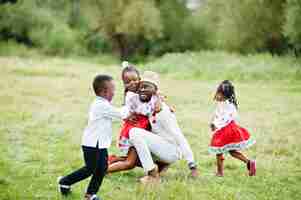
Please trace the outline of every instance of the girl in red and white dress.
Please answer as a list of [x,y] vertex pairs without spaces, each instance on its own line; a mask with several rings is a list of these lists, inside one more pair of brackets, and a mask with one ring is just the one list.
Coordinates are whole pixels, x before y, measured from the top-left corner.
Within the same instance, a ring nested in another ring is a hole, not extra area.
[[251,139],[248,131],[244,128],[240,127],[237,123],[238,114],[237,111],[238,106],[235,94],[234,86],[232,84],[229,80],[224,80],[218,87],[214,99],[217,103],[217,105],[213,119],[210,125],[211,129],[213,133],[210,146],[208,151],[216,155],[217,163],[217,176],[223,176],[223,163],[224,159],[223,154],[226,153],[230,153],[231,156],[245,163],[247,168],[249,172],[249,176],[254,176],[256,173],[256,165],[255,160],[250,160],[244,155],[240,151],[245,149],[249,147],[255,143],[255,140]]

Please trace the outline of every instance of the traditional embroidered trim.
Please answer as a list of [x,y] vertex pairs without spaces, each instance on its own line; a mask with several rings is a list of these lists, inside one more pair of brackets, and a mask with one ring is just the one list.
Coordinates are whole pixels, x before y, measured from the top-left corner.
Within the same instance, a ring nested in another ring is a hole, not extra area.
[[129,149],[132,145],[130,143],[128,138],[127,140],[124,136],[123,138],[119,140],[119,149],[123,155],[126,155],[128,153]]
[[256,143],[256,141],[252,139],[251,139],[238,143],[233,143],[225,145],[221,147],[216,147],[210,146],[209,149],[209,153],[216,154],[220,154],[227,153],[232,150],[242,150],[247,148],[251,146]]
[[119,145],[122,146],[130,146],[130,143],[128,138],[122,137],[119,141]]

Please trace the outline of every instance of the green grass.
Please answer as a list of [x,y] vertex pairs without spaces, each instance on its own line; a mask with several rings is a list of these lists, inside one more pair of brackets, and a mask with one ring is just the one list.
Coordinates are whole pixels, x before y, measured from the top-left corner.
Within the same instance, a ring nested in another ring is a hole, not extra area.
[[[186,200],[195,199],[230,200],[299,199],[301,195],[301,141],[301,83],[291,78],[298,66],[289,66],[298,64],[291,58],[274,58],[264,55],[245,57],[240,56],[205,52],[199,59],[189,55],[168,55],[148,65],[161,72],[160,66],[168,71],[161,76],[161,89],[168,97],[168,103],[175,106],[179,123],[191,145],[199,166],[200,177],[195,180],[190,178],[185,162],[181,161],[173,165],[162,179],[162,183],[156,187],[142,187],[136,179],[144,174],[140,168],[124,173],[118,173],[106,177],[99,193],[104,199],[139,200]],[[74,185],[72,197],[63,199],[57,192],[56,178],[78,168],[83,164],[80,143],[82,131],[86,123],[88,107],[94,97],[90,86],[93,78],[98,72],[112,74],[116,80],[117,88],[114,104],[119,106],[122,101],[122,87],[120,78],[120,69],[115,65],[102,65],[100,60],[48,58],[35,58],[1,57],[0,62],[1,73],[0,81],[0,200],[17,200],[22,199],[31,200],[82,199],[88,180]],[[225,163],[225,178],[217,178],[213,175],[215,171],[215,157],[208,154],[207,150],[210,139],[208,124],[213,108],[212,96],[219,81],[226,78],[225,74],[235,74],[230,66],[232,61],[240,62],[239,71],[243,71],[247,79],[238,78],[234,83],[236,87],[240,104],[241,125],[248,128],[258,143],[245,153],[258,161],[258,173],[256,177],[248,177],[245,167],[239,162],[227,156]],[[221,70],[222,74],[208,73],[201,79],[192,75],[196,69],[203,71],[202,65],[206,71],[211,65],[213,73]],[[177,67],[186,62],[190,59],[196,59],[199,64],[191,64],[173,71],[174,68],[168,68],[168,62]],[[265,79],[264,72],[272,69],[273,78]],[[114,137],[116,139],[120,125],[114,123]],[[249,76],[248,70],[258,73],[258,77]],[[118,153],[117,148],[113,144],[110,152]],[[257,69],[246,69],[253,64]],[[284,66],[281,72],[279,65]],[[284,74],[281,78],[278,72]]]

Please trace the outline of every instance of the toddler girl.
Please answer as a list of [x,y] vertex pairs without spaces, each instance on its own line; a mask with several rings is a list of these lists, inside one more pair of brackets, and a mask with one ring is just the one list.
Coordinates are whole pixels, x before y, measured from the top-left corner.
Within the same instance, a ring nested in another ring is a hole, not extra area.
[[230,153],[231,156],[245,163],[249,172],[249,176],[254,176],[256,173],[256,165],[255,160],[250,160],[241,153],[240,151],[245,149],[254,144],[256,142],[250,138],[250,134],[246,129],[239,126],[236,121],[238,117],[237,110],[238,106],[235,94],[234,86],[232,84],[229,80],[224,80],[218,87],[214,99],[217,103],[217,105],[213,119],[210,125],[213,133],[209,150],[210,153],[216,154],[217,162],[217,176],[223,176],[223,159],[224,161],[223,153]]

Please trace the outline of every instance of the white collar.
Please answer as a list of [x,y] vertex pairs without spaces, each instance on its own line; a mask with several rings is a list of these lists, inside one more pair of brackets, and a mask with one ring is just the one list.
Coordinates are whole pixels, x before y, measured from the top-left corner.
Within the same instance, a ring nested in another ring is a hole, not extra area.
[[96,96],[96,99],[99,100],[109,102],[108,100],[100,96]]

